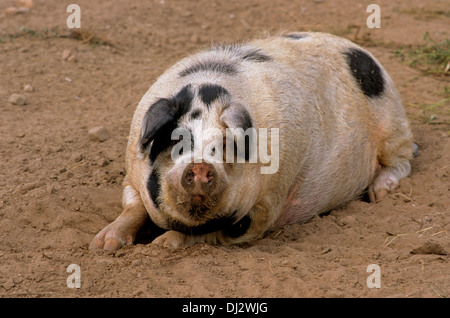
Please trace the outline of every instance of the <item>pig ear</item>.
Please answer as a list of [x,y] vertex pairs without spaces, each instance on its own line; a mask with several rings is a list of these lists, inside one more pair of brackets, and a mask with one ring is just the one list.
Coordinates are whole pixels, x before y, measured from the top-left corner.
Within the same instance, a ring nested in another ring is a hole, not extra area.
[[139,142],[140,148],[142,153],[150,152],[150,145],[153,140],[158,132],[168,124],[174,121],[175,117],[176,109],[168,99],[161,99],[149,107],[145,115],[142,126],[141,136]]
[[223,112],[220,118],[220,121],[226,124],[228,128],[243,128],[244,131],[249,128],[253,127],[253,121],[251,116],[247,110],[245,106],[239,103],[233,103],[228,106]]

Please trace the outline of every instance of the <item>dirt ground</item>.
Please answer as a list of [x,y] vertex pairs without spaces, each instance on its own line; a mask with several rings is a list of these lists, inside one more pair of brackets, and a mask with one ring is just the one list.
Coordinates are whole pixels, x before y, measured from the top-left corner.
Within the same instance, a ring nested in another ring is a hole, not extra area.
[[[1,0],[0,8],[0,297],[448,297],[450,293],[450,132],[449,76],[445,74],[428,74],[408,62],[406,50],[423,45],[425,32],[436,42],[449,39],[450,14],[448,1],[376,1],[381,9],[381,29],[368,29],[366,7],[374,1],[254,0],[206,0],[184,1],[156,0],[117,1],[102,0],[90,1],[35,0],[31,11],[14,14],[4,10],[16,4],[16,0]],[[121,213],[121,186],[124,176],[125,149],[133,112],[143,94],[164,70],[179,59],[212,43],[240,41],[284,30],[303,30],[326,31],[346,37],[368,48],[381,62],[394,79],[407,111],[420,152],[413,161],[411,175],[402,181],[398,191],[377,204],[356,201],[306,223],[284,227],[253,243],[229,247],[196,245],[175,252],[150,244],[150,238],[143,232],[137,244],[112,253],[88,251],[88,245],[95,234]],[[81,29],[71,33],[66,24],[66,7],[73,1],[81,7]],[[70,274],[66,270],[70,264],[79,264],[81,272],[81,288],[68,288],[66,282]],[[372,273],[366,271],[370,264],[380,265],[381,288],[369,288],[367,280]],[[111,136],[103,142],[89,140],[88,129],[105,125]],[[27,98],[26,105],[18,106],[7,101],[14,92]],[[32,85],[35,91],[24,91],[26,84]]]

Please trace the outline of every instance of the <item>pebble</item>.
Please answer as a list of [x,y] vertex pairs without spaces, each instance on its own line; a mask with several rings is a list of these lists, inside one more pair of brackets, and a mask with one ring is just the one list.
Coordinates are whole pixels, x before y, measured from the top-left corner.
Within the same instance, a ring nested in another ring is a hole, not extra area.
[[89,130],[88,135],[89,139],[93,141],[97,141],[102,142],[106,140],[110,137],[110,135],[107,129],[103,126],[98,126]]
[[62,56],[62,60],[70,62],[77,62],[76,56],[69,50],[67,49],[63,51]]
[[72,62],[77,62],[77,57],[76,59],[75,55],[70,55],[68,59],[67,60],[67,61]]
[[332,251],[333,250],[329,247],[327,247],[323,249],[320,254],[326,254]]
[[3,288],[7,291],[11,290],[15,285],[15,284],[12,277],[11,277],[3,284]]
[[83,157],[83,154],[81,153],[75,153],[71,156],[71,160],[76,163],[82,161]]
[[72,54],[70,50],[67,49],[63,51],[62,55],[62,59],[67,61]]
[[355,216],[351,215],[347,215],[340,218],[337,223],[341,226],[345,226],[349,225],[349,226],[355,223],[356,221],[356,220]]
[[448,252],[438,243],[430,241],[427,241],[421,246],[412,250],[411,251],[412,254],[429,254],[444,255],[448,255]]
[[24,87],[24,91],[27,92],[32,92],[34,91],[34,87],[32,85],[28,84],[27,83]]
[[104,167],[108,165],[109,164],[109,160],[105,158],[103,158],[98,161],[98,165],[101,167]]
[[30,11],[30,9],[25,7],[9,7],[3,12],[7,15],[14,15],[24,13],[26,13]]
[[20,94],[15,93],[11,95],[8,100],[9,102],[15,105],[21,105],[19,106],[26,105],[27,100],[25,96]]
[[142,265],[142,261],[140,259],[136,259],[132,261],[132,265],[134,266],[138,266]]
[[28,182],[30,183],[23,184],[20,189],[20,194],[26,194],[28,192],[37,188],[41,185],[40,182]]
[[52,184],[48,184],[46,187],[47,194],[52,194],[56,192],[57,191],[56,186]]
[[200,41],[200,39],[198,35],[197,34],[194,34],[190,37],[190,41],[193,43],[198,44]]
[[30,8],[30,9],[32,8],[34,4],[33,5],[33,0],[16,0],[16,5],[20,7]]

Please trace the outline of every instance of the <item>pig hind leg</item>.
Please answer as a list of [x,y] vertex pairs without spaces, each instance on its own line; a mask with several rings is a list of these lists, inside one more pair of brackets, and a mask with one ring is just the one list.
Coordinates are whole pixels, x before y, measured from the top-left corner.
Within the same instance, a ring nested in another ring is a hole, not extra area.
[[413,153],[415,144],[412,143],[412,135],[405,117],[404,121],[397,122],[397,127],[383,145],[378,158],[380,168],[374,180],[368,189],[369,198],[371,202],[376,202],[380,200],[388,193],[393,191],[399,187],[399,181],[408,176],[411,170],[410,159]]
[[403,178],[409,175],[411,168],[409,160],[404,160],[394,166],[382,167],[378,175],[375,179],[373,183],[369,186],[368,193],[370,202],[376,202],[380,200],[388,193],[393,191],[399,187],[399,181]]

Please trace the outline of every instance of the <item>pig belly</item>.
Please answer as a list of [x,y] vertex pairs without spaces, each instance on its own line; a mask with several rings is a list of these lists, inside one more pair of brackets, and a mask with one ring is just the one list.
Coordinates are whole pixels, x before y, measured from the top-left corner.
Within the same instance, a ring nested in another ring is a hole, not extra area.
[[279,227],[295,223],[303,223],[307,221],[315,214],[310,211],[306,210],[301,203],[300,199],[295,199],[290,201],[286,201],[281,212],[280,216],[276,222],[274,227]]
[[316,214],[312,203],[304,199],[306,198],[301,198],[301,195],[298,190],[299,187],[297,183],[290,191],[289,195],[284,203],[279,216],[274,226],[274,228],[295,223],[303,223],[307,221]]
[[[375,159],[367,165],[361,165],[363,171],[368,171],[358,178],[350,178],[345,181],[341,180],[334,180],[330,179],[318,181],[316,183],[308,182],[304,182],[304,180],[297,180],[289,190],[287,197],[282,206],[277,220],[274,225],[274,228],[295,223],[304,223],[314,216],[342,206],[357,197],[369,186],[376,174],[379,166]],[[310,180],[313,178],[306,178]]]

